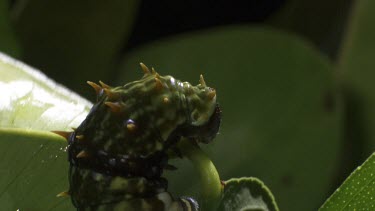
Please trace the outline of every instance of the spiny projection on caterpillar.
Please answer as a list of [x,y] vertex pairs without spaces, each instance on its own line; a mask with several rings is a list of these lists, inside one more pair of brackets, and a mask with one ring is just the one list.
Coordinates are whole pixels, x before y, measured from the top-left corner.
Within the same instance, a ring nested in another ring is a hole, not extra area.
[[149,211],[153,210],[162,211],[187,211],[198,210],[198,205],[193,198],[174,198],[167,190],[168,182],[162,175],[164,169],[176,169],[167,162],[174,155],[181,156],[176,145],[182,137],[187,138],[196,144],[201,143],[208,143],[213,140],[219,130],[221,119],[221,112],[216,100],[216,91],[206,85],[202,75],[200,77],[200,84],[193,86],[187,82],[182,82],[170,76],[161,76],[152,68],[151,70],[141,63],[144,75],[140,80],[131,82],[123,86],[112,87],[100,81],[100,85],[92,82],[87,83],[95,89],[97,96],[97,101],[91,109],[88,115],[78,128],[71,132],[53,131],[68,140],[68,159],[70,163],[69,178],[70,186],[68,191],[58,194],[58,196],[71,196],[72,203],[79,210],[104,210]]

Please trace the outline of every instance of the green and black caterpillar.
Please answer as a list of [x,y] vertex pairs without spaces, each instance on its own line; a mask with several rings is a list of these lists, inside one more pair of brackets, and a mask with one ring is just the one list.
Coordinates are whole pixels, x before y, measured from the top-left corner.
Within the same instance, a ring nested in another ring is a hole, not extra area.
[[123,86],[111,87],[100,81],[100,85],[92,82],[88,82],[95,90],[97,94],[97,102],[92,108],[85,120],[71,133],[58,133],[68,138],[68,159],[70,163],[69,181],[71,186],[66,194],[70,195],[74,206],[79,210],[138,211],[187,211],[198,210],[198,204],[192,198],[175,198],[167,191],[168,183],[166,179],[162,177],[163,170],[173,168],[168,162],[171,154],[179,154],[175,144],[183,137],[195,143],[208,143],[213,140],[219,130],[221,119],[221,112],[216,100],[216,90],[207,86],[202,76],[200,78],[200,84],[193,86],[187,82],[182,82],[170,76],[160,76],[153,68],[149,70],[145,65],[141,63],[144,75],[140,80],[131,82]]

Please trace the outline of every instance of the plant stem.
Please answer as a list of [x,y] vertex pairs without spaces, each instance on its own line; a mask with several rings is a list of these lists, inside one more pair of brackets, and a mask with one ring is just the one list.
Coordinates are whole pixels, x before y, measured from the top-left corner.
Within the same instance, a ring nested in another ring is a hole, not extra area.
[[208,156],[194,143],[190,140],[184,138],[179,142],[178,147],[181,152],[183,156],[185,156],[192,162],[194,166],[197,170],[199,174],[201,182],[201,193],[202,199],[200,202],[200,210],[209,211],[216,211],[219,204],[221,200],[223,189],[219,175],[216,168]]

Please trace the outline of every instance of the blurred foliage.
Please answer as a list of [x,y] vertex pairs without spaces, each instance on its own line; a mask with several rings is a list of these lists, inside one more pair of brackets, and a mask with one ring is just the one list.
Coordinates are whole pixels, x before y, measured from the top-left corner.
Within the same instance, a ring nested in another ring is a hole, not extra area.
[[[299,38],[270,29],[243,26],[245,27],[225,27],[192,34],[187,34],[159,41],[142,47],[126,55],[115,84],[119,86],[142,77],[137,64],[141,61],[154,67],[161,75],[170,74],[179,79],[198,83],[199,74],[204,74],[206,83],[217,90],[219,102],[223,111],[222,126],[219,134],[208,150],[223,179],[245,176],[254,176],[262,179],[274,193],[281,210],[312,210],[326,197],[323,193],[327,193],[338,163],[340,124],[340,103],[337,96],[332,67],[329,61],[320,55],[316,50]],[[191,196],[199,186],[193,171],[182,168],[170,174],[170,189],[176,191],[178,196],[185,193],[187,189],[193,189]],[[193,183],[181,183],[179,178],[188,176]],[[314,178],[322,178],[311,183]]]
[[[201,12],[191,18],[181,18],[181,5],[167,1],[158,3],[160,7],[156,10],[149,1],[83,1],[1,0],[0,5],[0,51],[16,57],[43,70],[55,80],[86,96],[89,89],[83,87],[86,80],[103,80],[114,85],[119,85],[141,77],[137,65],[140,61],[156,68],[162,74],[170,74],[186,81],[197,81],[200,73],[205,74],[207,83],[217,88],[220,103],[223,110],[223,127],[214,145],[206,148],[224,179],[243,176],[256,176],[263,180],[274,193],[281,210],[313,210],[319,207],[330,192],[339,185],[341,181],[375,149],[375,86],[372,82],[375,63],[373,58],[375,47],[374,2],[369,0],[355,1],[299,1],[293,0],[277,1],[278,9],[273,2],[258,4],[251,0],[250,11],[264,11],[262,15],[249,13],[249,18],[244,18],[244,10],[235,10],[222,4],[223,10],[212,8],[216,5],[195,3]],[[181,169],[175,174],[169,174],[171,188],[178,193],[190,186],[190,182],[180,182],[179,178],[191,177],[191,182],[197,181],[193,176],[194,170],[183,161],[177,164]],[[14,70],[5,66],[0,81],[6,82],[5,73]],[[219,17],[221,21],[214,21],[216,16],[228,10],[228,18]],[[240,23],[244,26],[214,27],[220,25]],[[194,195],[196,191],[196,185],[187,190]],[[175,24],[169,25],[168,19],[172,19]],[[147,16],[154,9],[154,16]],[[206,23],[208,15],[212,23]],[[147,38],[142,38],[142,34],[147,34]],[[264,26],[258,27],[260,21]]]
[[270,18],[267,23],[268,23],[274,27],[293,32],[309,40],[322,50],[320,51],[333,59],[337,59],[337,55],[342,39],[342,35],[345,30],[349,12],[353,2],[352,0],[332,0],[328,1],[322,0],[309,1],[303,0],[289,0],[274,14]]
[[14,29],[12,29],[12,26],[10,22],[10,18],[9,3],[11,3],[7,0],[0,0],[0,51],[8,54],[15,57],[19,57],[20,52],[19,44],[18,46],[17,40],[14,33]]
[[361,157],[362,160],[369,156],[374,151],[375,147],[375,88],[374,84],[375,66],[375,61],[374,57],[375,53],[375,27],[374,22],[375,16],[373,12],[375,5],[375,1],[359,1],[353,11],[346,36],[338,66],[338,75],[348,96],[350,101],[348,105],[349,112],[355,116],[351,125],[358,125],[353,132],[352,137],[358,143],[363,145],[361,150],[363,153]]
[[61,0],[55,1],[33,0],[19,0],[14,4],[12,16],[14,27],[18,35],[20,44],[23,48],[23,55],[24,61],[47,71],[49,76],[64,84],[69,84],[72,89],[82,94],[82,90],[83,82],[87,80],[97,81],[98,80],[108,80],[115,64],[115,60],[130,34],[138,4],[138,0],[129,0],[125,1],[121,0],[106,1],[98,0],[89,1]]

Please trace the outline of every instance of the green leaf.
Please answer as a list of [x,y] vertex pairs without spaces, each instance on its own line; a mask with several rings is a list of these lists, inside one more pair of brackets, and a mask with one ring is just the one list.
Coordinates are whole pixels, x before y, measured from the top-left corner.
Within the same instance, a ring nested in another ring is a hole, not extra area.
[[218,210],[221,211],[277,211],[279,210],[275,201],[274,197],[271,192],[265,184],[260,180],[256,178],[250,177],[243,177],[245,178],[231,179],[225,182],[224,195]]
[[[361,159],[362,161],[371,153],[375,150],[375,130],[373,129],[375,125],[375,86],[373,80],[375,76],[375,62],[374,58],[375,52],[375,25],[373,21],[375,18],[375,1],[367,0],[362,1],[357,1],[354,3],[352,14],[347,31],[347,34],[343,44],[340,61],[338,65],[341,80],[346,92],[346,97],[348,100],[347,110],[348,109],[347,133],[350,137],[353,146],[360,147]],[[349,154],[352,154],[352,149]]]
[[18,57],[20,53],[19,45],[15,37],[15,35],[10,22],[9,4],[10,0],[0,0],[0,51],[5,52],[13,56],[17,56]]
[[350,210],[375,210],[375,152],[344,181],[344,182],[333,194],[324,204],[318,211],[327,211]]
[[72,89],[82,94],[83,90],[82,87],[87,80],[96,81],[100,80],[107,81],[115,76],[111,74],[118,55],[126,43],[131,31],[140,0],[86,1],[71,1],[61,0],[55,1],[33,0],[18,0],[14,6],[12,13],[16,30],[22,46],[24,50],[24,61],[45,71],[50,77],[55,79],[62,83],[71,85]]
[[0,129],[0,170],[1,174],[0,187],[0,203],[4,210],[61,210],[74,210],[72,206],[69,198],[56,198],[57,194],[68,189],[68,171],[69,163],[67,162],[66,149],[67,144],[64,139],[50,132],[30,130],[14,129]]
[[[143,75],[138,65],[139,61],[154,67],[162,75],[170,74],[181,80],[198,83],[200,74],[204,74],[206,83],[217,90],[218,100],[223,112],[222,127],[215,141],[204,149],[208,153],[219,172],[221,179],[246,176],[254,176],[261,179],[271,188],[277,199],[281,210],[312,210],[319,206],[325,198],[336,170],[338,161],[341,107],[336,92],[332,65],[311,46],[299,38],[272,29],[244,27],[237,26],[220,28],[173,37],[155,42],[135,50],[124,57],[123,70],[115,85],[122,85]],[[176,161],[175,165],[180,166],[179,170],[168,174],[170,188],[178,195],[192,195],[199,199],[199,181],[193,168],[187,161]],[[181,178],[190,178],[182,182]]]
[[[71,127],[76,127],[83,121],[92,105],[91,103],[52,81],[38,71],[5,55],[0,53],[0,87],[3,91],[0,97],[0,127],[23,128],[45,130],[71,130]],[[88,85],[86,89],[91,89]]]
[[0,86],[3,91],[0,97],[0,169],[1,176],[0,185],[0,203],[5,210],[74,210],[69,199],[56,198],[56,194],[68,189],[68,169],[69,165],[66,154],[66,140],[54,133],[38,130],[71,130],[71,127],[77,127],[87,114],[92,104],[52,81],[38,71],[5,55],[0,53]]

